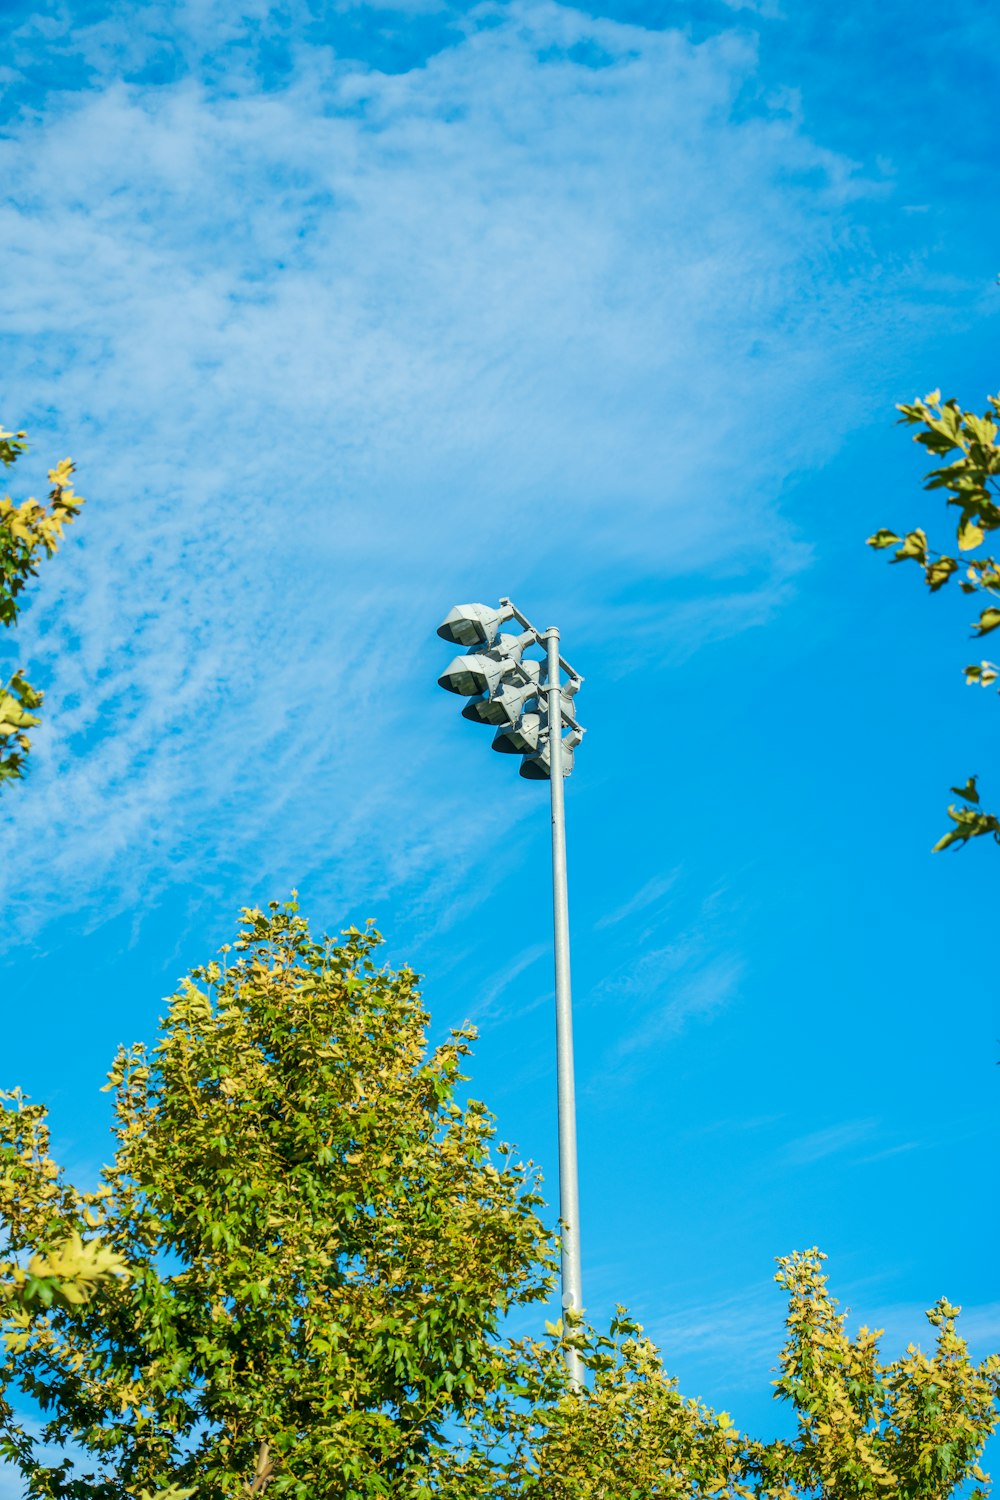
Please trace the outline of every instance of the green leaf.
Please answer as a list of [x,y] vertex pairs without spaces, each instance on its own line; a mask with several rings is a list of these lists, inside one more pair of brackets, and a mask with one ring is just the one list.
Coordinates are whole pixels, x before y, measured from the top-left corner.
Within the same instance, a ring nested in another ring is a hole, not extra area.
[[900,547],[890,561],[895,562],[908,559],[915,560],[922,564],[926,563],[928,542],[926,535],[922,529],[918,528],[906,534]]
[[982,611],[978,621],[973,627],[979,636],[985,635],[1000,626],[1000,607],[990,606]]
[[955,559],[943,556],[925,566],[925,579],[929,586],[931,591],[935,592],[946,584],[951,575],[957,571],[959,565]]
[[958,529],[957,539],[959,548],[964,551],[970,550],[978,546],[983,542],[985,535],[984,529],[964,517]]
[[984,660],[980,663],[967,665],[964,669],[964,674],[968,685],[978,684],[984,687],[991,685],[1000,675],[1000,668],[988,661]]
[[899,542],[900,538],[897,534],[890,530],[882,528],[874,534],[866,539],[866,544],[876,549],[882,549],[893,545]]
[[939,852],[954,845],[963,846],[972,838],[991,835],[1000,844],[1000,819],[994,815],[978,812],[972,807],[957,808],[950,805],[947,814],[957,826],[944,835],[932,848],[932,852]]

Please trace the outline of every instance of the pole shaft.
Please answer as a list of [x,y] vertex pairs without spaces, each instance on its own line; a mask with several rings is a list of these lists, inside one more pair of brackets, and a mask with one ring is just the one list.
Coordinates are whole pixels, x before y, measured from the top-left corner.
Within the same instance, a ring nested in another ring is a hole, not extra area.
[[[557,1061],[560,1215],[562,1222],[561,1258],[562,1308],[582,1312],[579,1197],[576,1126],[565,823],[559,633],[555,627],[546,630],[548,729],[550,771]],[[579,1389],[583,1383],[579,1356],[572,1350],[566,1355],[572,1385]]]

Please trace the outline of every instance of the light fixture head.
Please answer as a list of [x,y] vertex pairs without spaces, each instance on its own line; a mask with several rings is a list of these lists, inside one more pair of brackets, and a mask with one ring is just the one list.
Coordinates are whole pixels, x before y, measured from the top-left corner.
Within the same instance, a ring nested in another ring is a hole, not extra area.
[[[527,779],[540,780],[551,780],[551,767],[549,738],[546,733],[544,740],[533,754],[524,754],[518,774]],[[581,742],[582,734],[572,730],[563,740],[562,757],[563,778],[568,777],[572,773],[574,762],[574,748]]]
[[483,651],[474,650],[453,660],[438,680],[440,686],[457,694],[470,697],[482,694],[491,695],[502,681],[518,670],[521,656],[526,646],[535,642],[533,633],[527,632],[520,636],[501,635],[491,649]]
[[539,660],[521,660],[516,671],[502,680],[491,694],[474,700],[466,704],[462,711],[463,716],[475,722],[498,725],[514,724],[538,696],[538,683],[543,664]]
[[511,669],[511,664],[482,652],[456,657],[438,679],[439,686],[462,696],[488,695]]
[[492,646],[504,621],[512,617],[513,612],[510,606],[495,607],[478,603],[455,606],[448,614],[437,630],[438,635],[449,642],[467,647]]
[[544,716],[537,712],[525,712],[515,724],[499,728],[492,742],[492,748],[498,752],[510,754],[534,755],[538,749],[540,737],[544,734],[545,726]]
[[461,711],[463,717],[473,722],[487,724],[491,721],[486,717],[486,711],[492,701],[489,694],[481,694],[470,699],[463,707]]

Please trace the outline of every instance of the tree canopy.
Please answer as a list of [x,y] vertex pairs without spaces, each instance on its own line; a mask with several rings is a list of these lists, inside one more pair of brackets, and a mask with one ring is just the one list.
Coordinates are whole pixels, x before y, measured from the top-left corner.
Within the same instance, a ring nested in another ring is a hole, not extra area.
[[[739,1432],[729,1415],[680,1394],[675,1379],[666,1374],[659,1351],[621,1308],[606,1335],[582,1325],[572,1330],[550,1325],[548,1339],[517,1344],[527,1402],[515,1407],[504,1392],[491,1414],[493,1430],[473,1449],[459,1485],[444,1491],[450,1500],[670,1500],[861,1500],[868,1496],[912,1500],[944,1500],[971,1480],[971,1496],[984,1496],[988,1478],[978,1463],[996,1421],[1000,1360],[995,1355],[976,1365],[955,1326],[959,1309],[942,1300],[927,1313],[933,1343],[928,1351],[913,1344],[897,1359],[883,1363],[878,1349],[882,1331],[862,1327],[853,1339],[828,1287],[823,1254],[815,1248],[780,1258],[775,1279],[788,1296],[785,1340],[773,1393],[795,1413],[795,1436],[765,1444]],[[558,1353],[567,1337],[576,1343],[590,1378],[584,1391],[574,1391]]]
[[[33,1495],[118,1497],[190,1483],[205,1497],[240,1494],[264,1469],[278,1492],[298,1496],[423,1496],[441,1455],[444,1427],[504,1378],[497,1352],[500,1324],[510,1310],[548,1295],[553,1243],[540,1218],[534,1174],[493,1143],[493,1123],[482,1103],[457,1099],[470,1036],[462,1031],[432,1050],[412,971],[375,969],[376,932],[351,929],[342,942],[314,941],[294,904],[244,911],[239,936],[218,961],[195,970],[171,999],[159,1045],[122,1050],[114,1065],[116,1155],[95,1191],[81,1193],[68,1184],[50,1156],[44,1110],[12,1094],[0,1122],[0,1209],[13,1255],[36,1254],[35,1280],[57,1264],[68,1234],[97,1236],[125,1271],[81,1304],[64,1294],[9,1310],[5,1375],[46,1412],[40,1445],[6,1409],[0,1451],[20,1465]],[[81,1490],[66,1465],[42,1456],[50,1445],[76,1445],[94,1462],[93,1476]]]
[[[849,1336],[815,1249],[782,1259],[777,1277],[790,1305],[775,1394],[795,1411],[797,1434],[785,1442],[761,1443],[739,1431],[728,1414],[681,1394],[643,1330],[621,1308],[606,1333],[577,1320],[514,1338],[507,1316],[547,1299],[553,1283],[555,1241],[541,1220],[538,1178],[500,1141],[486,1106],[462,1095],[472,1033],[462,1029],[434,1048],[413,971],[376,966],[377,931],[349,928],[339,941],[313,937],[294,903],[244,910],[235,941],[187,977],[170,999],[157,1046],[120,1049],[108,1081],[114,1096],[115,1157],[90,1191],[73,1187],[52,1156],[45,1109],[11,1090],[0,1107],[0,1305],[5,1351],[0,1373],[0,1454],[24,1476],[26,1496],[56,1500],[213,1500],[269,1492],[302,1500],[787,1500],[945,1499],[968,1480],[985,1485],[978,1458],[995,1423],[1000,1359],[975,1365],[955,1327],[958,1309],[941,1300],[928,1314],[934,1347],[882,1363],[876,1330]],[[588,1373],[585,1389],[573,1388],[563,1355],[574,1344]],[[42,1411],[40,1424],[22,1416],[26,1403]]]

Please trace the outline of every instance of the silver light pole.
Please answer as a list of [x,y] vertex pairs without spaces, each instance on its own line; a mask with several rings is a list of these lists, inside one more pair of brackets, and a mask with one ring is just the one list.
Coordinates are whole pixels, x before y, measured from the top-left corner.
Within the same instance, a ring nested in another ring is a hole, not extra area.
[[[550,627],[545,633],[548,666],[546,688],[548,706],[551,806],[551,825],[557,1069],[560,1208],[562,1224],[561,1254],[562,1310],[582,1312],[582,1289],[574,1069],[563,764],[562,711],[558,628]],[[582,1374],[578,1352],[571,1348],[566,1355],[573,1388],[582,1386]]]
[[[543,694],[546,701],[545,727],[534,751],[522,754],[521,774],[529,778],[550,780],[556,1030],[562,1306],[564,1314],[582,1312],[580,1230],[565,829],[564,778],[572,770],[573,750],[585,733],[567,707],[583,680],[559,655],[560,633],[555,626],[539,633],[506,597],[496,609],[480,604],[456,606],[437,631],[444,639],[467,647],[468,668],[458,657],[439,679],[440,686],[469,697],[481,694],[462,712],[473,721],[517,727]],[[543,681],[537,664],[514,652],[512,638],[499,635],[501,622],[514,619],[546,654]],[[578,1391],[583,1385],[583,1371],[577,1350],[569,1349],[566,1356],[571,1386]],[[565,691],[561,678],[562,669],[569,675]],[[571,730],[566,744],[563,739],[563,725]],[[507,744],[494,741],[494,748],[505,749]]]

